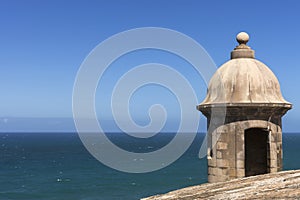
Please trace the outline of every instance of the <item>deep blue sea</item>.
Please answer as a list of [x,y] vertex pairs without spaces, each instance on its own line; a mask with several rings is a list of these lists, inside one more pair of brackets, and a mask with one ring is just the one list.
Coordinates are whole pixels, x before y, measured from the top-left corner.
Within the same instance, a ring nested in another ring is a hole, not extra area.
[[[204,183],[207,181],[207,164],[206,159],[199,159],[198,154],[204,135],[199,133],[188,151],[178,160],[169,166],[158,171],[142,174],[133,174],[120,172],[107,167],[92,157],[84,147],[76,133],[0,133],[0,200],[18,199],[35,200],[33,199],[42,200],[107,200],[114,199],[131,200],[138,199],[159,193],[163,193],[183,187]],[[300,134],[292,133],[283,133],[284,169],[296,169],[300,168]],[[143,148],[145,144],[132,140],[120,133],[111,133],[109,137],[117,144],[128,150],[133,147],[133,151]],[[156,138],[156,148],[163,146],[169,140],[175,135],[171,134],[165,134],[160,139]]]

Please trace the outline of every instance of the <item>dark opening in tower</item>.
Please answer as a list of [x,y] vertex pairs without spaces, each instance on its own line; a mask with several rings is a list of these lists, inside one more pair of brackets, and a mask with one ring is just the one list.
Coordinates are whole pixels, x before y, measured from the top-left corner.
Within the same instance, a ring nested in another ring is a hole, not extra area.
[[268,173],[268,150],[269,152],[268,143],[268,131],[258,128],[251,128],[246,130],[245,131],[245,176],[249,176],[263,174]]

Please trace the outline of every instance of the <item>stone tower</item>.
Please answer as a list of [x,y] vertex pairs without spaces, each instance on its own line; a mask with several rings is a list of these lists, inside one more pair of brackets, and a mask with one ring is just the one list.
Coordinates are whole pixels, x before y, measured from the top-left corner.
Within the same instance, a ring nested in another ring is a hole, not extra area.
[[213,76],[210,81],[206,98],[197,108],[207,117],[208,132],[207,134],[208,182],[217,182],[230,180],[235,178],[275,172],[282,170],[282,129],[281,118],[293,106],[282,97],[279,83],[276,77],[266,65],[255,59],[253,50],[247,45],[249,38],[248,33],[242,32],[237,35],[237,40],[239,44],[231,53],[231,60],[222,65]]

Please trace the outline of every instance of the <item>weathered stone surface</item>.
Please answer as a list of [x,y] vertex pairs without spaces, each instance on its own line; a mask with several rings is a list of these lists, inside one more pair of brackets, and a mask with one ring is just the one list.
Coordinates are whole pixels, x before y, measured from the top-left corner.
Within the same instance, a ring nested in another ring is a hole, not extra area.
[[[210,81],[206,98],[199,106],[200,110],[205,110],[205,106],[217,104],[251,104],[258,104],[253,107],[270,107],[274,104],[280,107],[284,107],[291,108],[291,104],[284,99],[281,93],[279,83],[276,77],[270,69],[263,63],[255,59],[253,50],[248,46],[246,44],[249,39],[249,36],[247,40],[236,39],[240,43],[231,53],[231,60],[222,65],[214,75]],[[252,116],[259,114],[258,110],[253,109],[246,112]],[[235,115],[238,111],[233,108],[232,110]],[[266,104],[269,106],[263,106],[259,104]],[[240,33],[236,38],[239,38]]]
[[221,150],[226,149],[228,148],[228,144],[224,142],[217,142],[217,149]]
[[[282,142],[278,140],[278,135],[277,128],[279,125],[263,120],[249,120],[245,121],[243,120],[225,124],[220,126],[211,133],[208,133],[208,137],[213,139],[214,142],[208,142],[212,145],[209,149],[208,163],[208,167],[209,174],[217,176],[209,180],[209,182],[215,182],[248,176],[258,174],[274,172],[280,171],[282,166]],[[248,144],[248,158],[253,158],[247,165],[246,160],[246,147],[245,143],[246,139],[245,137],[246,131],[252,128],[257,128],[261,128],[257,131],[261,131],[265,136],[263,141],[268,146],[265,150],[266,155],[261,154],[254,149],[260,149],[255,145],[261,140],[251,140],[253,141],[251,145]],[[263,160],[265,164],[262,168],[258,166],[252,166],[245,168],[253,161],[259,162]],[[217,173],[216,170],[209,170],[210,167],[214,168],[227,169],[227,173]],[[218,175],[227,176],[225,179]],[[268,138],[274,138],[273,140],[269,140]],[[229,131],[227,133],[223,130]]]
[[237,199],[300,199],[300,170],[293,170],[291,171],[286,171],[275,173],[236,179],[229,181],[225,182],[213,183],[209,183],[185,188],[167,193],[167,194],[158,195],[142,199],[145,200],[183,200],[218,199],[228,199],[232,200]]
[[237,160],[237,164],[236,167],[239,168],[243,169],[244,167],[244,161],[242,160]]
[[217,167],[219,167],[224,168],[229,167],[229,164],[228,160],[221,159],[217,159]]
[[221,151],[217,151],[217,159],[222,159],[222,152]]

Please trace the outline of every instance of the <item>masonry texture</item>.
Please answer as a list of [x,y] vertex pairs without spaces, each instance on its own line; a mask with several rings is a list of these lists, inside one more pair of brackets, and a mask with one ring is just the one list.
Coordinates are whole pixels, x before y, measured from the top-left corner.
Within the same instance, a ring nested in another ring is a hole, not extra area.
[[220,199],[224,200],[247,199],[251,200],[256,199],[300,199],[300,169],[295,171],[286,171],[275,173],[236,179],[227,182],[211,183],[204,184],[196,186],[189,187],[178,190],[172,191],[168,193],[154,196],[142,199],[143,200],[198,200],[202,199],[209,200]]
[[208,182],[212,183],[217,182],[226,181],[237,178],[281,171],[282,167],[282,129],[281,118],[293,105],[286,101],[281,94],[279,82],[271,70],[264,64],[254,58],[254,52],[250,47],[246,45],[249,39],[249,35],[243,32],[236,37],[239,44],[231,53],[231,60],[222,65],[213,76],[210,81],[206,98],[197,108],[207,117],[208,131],[207,149],[208,169]]

